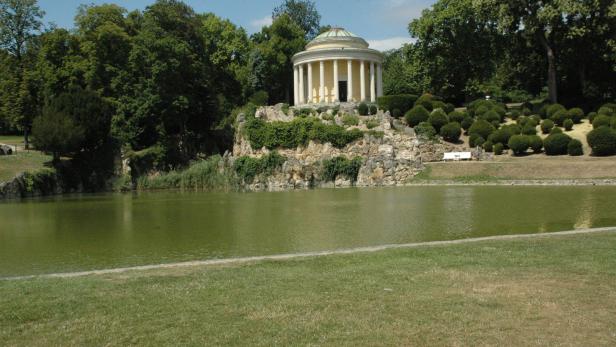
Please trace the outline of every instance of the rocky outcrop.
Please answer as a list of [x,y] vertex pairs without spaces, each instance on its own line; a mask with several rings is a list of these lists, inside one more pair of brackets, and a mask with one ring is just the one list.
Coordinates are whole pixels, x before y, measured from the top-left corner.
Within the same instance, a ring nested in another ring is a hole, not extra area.
[[[278,153],[288,158],[281,170],[271,175],[260,175],[252,182],[244,184],[246,189],[253,190],[274,190],[297,189],[316,187],[341,187],[354,185],[363,187],[372,186],[391,186],[407,184],[418,173],[424,168],[423,162],[442,160],[443,152],[456,150],[456,146],[432,141],[420,141],[410,128],[402,129],[393,126],[394,119],[387,113],[380,112],[374,116],[360,116],[360,124],[349,128],[358,128],[366,132],[363,138],[341,148],[337,148],[328,143],[309,142],[307,146],[293,149],[277,149]],[[340,156],[351,159],[358,156],[364,158],[356,181],[352,182],[348,177],[338,177],[335,182],[326,182],[322,176],[322,161]],[[260,157],[270,152],[267,148],[254,149],[242,130],[243,122],[240,121],[230,162],[241,156]],[[280,106],[259,108],[255,115],[268,121],[289,121],[294,118],[284,113]],[[316,115],[324,122],[342,124],[340,115],[332,117],[331,110]],[[369,132],[366,125],[367,121],[378,122],[378,126],[374,127]]]
[[45,169],[33,173],[25,172],[18,175],[13,179],[9,181],[0,183],[0,200],[7,199],[15,199],[63,194],[68,193],[76,193],[84,191],[82,185],[69,186],[65,178],[57,174],[55,170]]

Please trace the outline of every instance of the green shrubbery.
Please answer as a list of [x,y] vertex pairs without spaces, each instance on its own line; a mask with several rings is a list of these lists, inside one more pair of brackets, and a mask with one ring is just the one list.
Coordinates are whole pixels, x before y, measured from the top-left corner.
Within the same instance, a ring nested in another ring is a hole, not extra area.
[[569,115],[569,116],[575,124],[579,124],[584,117],[584,111],[580,108],[573,108],[568,111]]
[[523,126],[522,130],[522,134],[527,135],[536,135],[537,131],[536,126],[534,123],[534,121],[533,121]]
[[440,131],[440,135],[447,141],[455,143],[458,142],[462,132],[461,126],[459,123],[455,122],[451,122],[441,127]]
[[553,122],[559,126],[563,126],[565,121],[570,117],[569,113],[563,108],[564,109],[560,109],[553,114],[550,118]]
[[456,122],[461,124],[462,122],[465,118],[466,117],[465,113],[459,111],[455,111],[455,110],[448,114],[448,119],[449,117],[450,122]]
[[549,105],[546,110],[546,117],[551,120],[555,113],[556,113],[560,111],[564,111],[566,114],[566,109],[563,105],[559,104],[551,104],[553,105]]
[[484,142],[483,147],[483,149],[487,152],[493,152],[493,144],[492,142],[488,140],[489,141]]
[[502,120],[501,121],[501,117],[496,111],[492,110],[490,110],[488,111],[482,115],[479,116],[480,118],[485,120],[491,123],[498,122],[499,124]]
[[427,93],[422,95],[416,100],[414,106],[418,106],[419,105],[423,106],[426,110],[431,111],[436,108],[434,104],[436,102],[440,101],[438,97],[436,97],[431,94]]
[[544,141],[545,154],[550,155],[560,155],[567,154],[568,145],[572,138],[567,135],[562,133],[550,134]]
[[405,114],[405,120],[409,126],[414,127],[422,122],[427,121],[430,115],[429,110],[420,105],[414,107]]
[[469,145],[471,148],[474,147],[482,146],[486,141],[483,137],[478,134],[474,133],[476,134],[471,134],[469,137]]
[[356,157],[350,160],[343,156],[339,156],[328,160],[323,160],[322,165],[322,175],[324,181],[335,181],[338,176],[345,176],[353,182],[357,181],[358,174],[362,164],[364,160],[360,157]]
[[380,122],[376,119],[372,118],[365,121],[365,124],[368,129],[372,129],[379,126],[380,124]]
[[342,121],[343,125],[347,127],[360,125],[359,124],[359,117],[355,115],[348,114],[344,114],[342,117]]
[[521,155],[525,153],[529,147],[529,141],[527,136],[525,135],[513,135],[509,138],[508,143],[508,147],[512,150],[515,155]]
[[314,140],[323,143],[332,143],[335,147],[340,148],[350,143],[363,137],[363,133],[359,129],[346,130],[342,127],[337,125],[328,125],[315,118],[297,118],[289,122],[266,122],[257,118],[251,117],[246,120],[245,130],[252,147],[258,149],[265,147],[269,149],[284,148],[294,148],[307,145],[310,140]]
[[506,146],[509,140],[513,135],[517,135],[521,133],[521,128],[517,125],[512,125],[506,125],[494,131],[488,138],[490,140],[494,143],[501,143]]
[[369,106],[369,115],[376,115],[378,111],[378,109],[376,105],[372,104],[370,105]]
[[[216,155],[204,160],[193,163],[185,171],[171,171],[155,176],[141,176],[137,181],[137,189],[169,189],[173,188],[180,189],[208,190],[213,189],[222,189],[230,187],[233,182],[230,174],[221,169],[222,156]],[[116,183],[116,189],[129,189],[128,181],[124,180]]]
[[493,150],[495,155],[501,155],[503,152],[504,148],[503,144],[499,143],[495,144],[494,143]]
[[430,139],[434,138],[437,133],[436,129],[429,123],[427,122],[422,122],[413,128],[415,132],[418,137],[426,139]]
[[543,147],[543,141],[540,136],[536,135],[527,135],[528,140],[530,149],[535,153],[540,153]]
[[568,146],[567,151],[570,156],[579,156],[583,155],[583,148],[582,144],[579,140],[575,139],[573,139],[569,142]]
[[462,128],[466,131],[470,130],[469,129],[472,125],[474,121],[474,119],[468,116],[467,116],[462,120],[461,124]]
[[594,118],[592,122],[593,128],[596,129],[602,126],[608,126],[609,128],[611,121],[611,117],[608,116],[604,114],[600,114],[595,117]]
[[484,142],[492,132],[494,132],[495,128],[488,122],[484,120],[480,119],[474,122],[471,126],[468,131],[469,135],[476,135],[484,139]]
[[359,115],[360,115],[364,116],[369,115],[369,108],[367,104],[363,102],[361,102],[358,106],[358,111]]
[[543,134],[549,134],[550,132],[554,127],[554,123],[552,120],[546,119],[542,121],[541,125],[541,129]]
[[574,123],[572,119],[567,119],[563,122],[563,126],[566,131],[569,131],[573,129]]
[[233,168],[240,180],[249,183],[258,175],[263,173],[271,175],[274,171],[280,169],[286,160],[286,158],[274,151],[273,151],[260,158],[255,158],[247,156],[238,157],[233,164]]
[[[399,95],[394,95],[382,96],[377,98],[377,103],[379,107],[383,110],[388,111],[395,117],[399,117],[409,111],[413,106],[418,97],[416,95],[406,94],[401,94]],[[398,110],[398,115],[396,115],[396,110]]]
[[435,128],[437,132],[440,132],[441,127],[450,122],[444,110],[440,108],[433,110],[428,119],[428,122]]
[[604,156],[616,154],[616,131],[605,126],[602,126],[595,129],[588,133],[587,138],[588,143],[592,150],[593,155]]

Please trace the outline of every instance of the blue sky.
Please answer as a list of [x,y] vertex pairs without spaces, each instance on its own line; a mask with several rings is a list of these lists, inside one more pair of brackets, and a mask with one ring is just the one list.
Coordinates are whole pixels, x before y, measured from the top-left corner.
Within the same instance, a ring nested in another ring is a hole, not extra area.
[[[430,6],[435,0],[316,0],[317,7],[322,17],[322,24],[341,26],[368,40],[373,48],[382,50],[401,47],[402,43],[411,41],[406,27],[410,20],[419,16],[422,10]],[[230,19],[234,23],[243,27],[250,33],[260,30],[261,26],[270,24],[272,8],[280,4],[283,0],[183,0],[199,12],[212,12],[221,17]],[[88,4],[115,3],[130,10],[141,9],[154,2],[154,0],[48,0],[39,0],[39,4],[46,13],[45,22],[55,22],[60,27],[71,28],[76,10],[79,5],[84,3]]]

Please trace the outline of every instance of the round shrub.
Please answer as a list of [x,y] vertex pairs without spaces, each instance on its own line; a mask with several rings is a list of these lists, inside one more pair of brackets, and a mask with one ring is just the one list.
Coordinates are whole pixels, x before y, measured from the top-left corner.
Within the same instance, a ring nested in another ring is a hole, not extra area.
[[529,124],[525,125],[522,129],[522,134],[527,135],[536,135],[537,131],[533,121],[533,124]]
[[501,117],[496,111],[492,110],[491,110],[481,115],[483,116],[479,117],[491,123],[495,122],[495,121],[500,123],[501,121]]
[[574,123],[572,119],[566,119],[563,124],[564,127],[566,131],[568,131],[572,130]]
[[533,115],[529,118],[533,120],[534,120],[536,124],[540,124],[542,120],[540,116],[538,115]]
[[451,103],[445,103],[443,108],[448,114],[454,111],[456,106]]
[[612,155],[616,153],[616,131],[607,127],[600,127],[595,129],[588,133],[587,138],[588,143],[592,150],[593,155],[602,156]]
[[489,141],[484,142],[483,147],[483,149],[487,152],[493,152],[493,144],[492,142],[488,140]]
[[614,104],[605,104],[599,108],[597,112],[600,115],[605,115],[610,117],[615,116],[616,116],[616,105]]
[[563,133],[563,132],[559,127],[555,127],[551,129],[550,134],[556,134]]
[[435,101],[435,97],[431,94],[427,93],[422,95],[416,100],[415,105],[416,106],[420,105],[424,107],[426,109],[430,111],[434,110],[433,109],[433,101]]
[[566,109],[563,105],[559,104],[552,104],[547,107],[546,113],[546,117],[550,119],[554,116],[554,114],[560,111],[565,111],[566,113]]
[[422,122],[424,122],[428,120],[429,116],[430,115],[428,110],[424,107],[420,105],[414,107],[405,114],[405,119],[408,125],[412,127],[414,127]]
[[402,115],[402,113],[400,109],[397,108],[392,111],[392,116],[396,118],[400,118]]
[[500,122],[496,120],[495,120],[490,123],[495,129],[498,129],[500,125]]
[[459,111],[455,111],[455,110],[448,114],[448,119],[449,117],[450,122],[455,122],[462,123],[465,117],[465,114]]
[[432,102],[432,110],[434,110],[439,109],[439,108],[444,110],[447,115],[448,111],[446,109],[446,104],[443,102],[439,100],[437,100]]
[[415,126],[414,128],[416,135],[423,138],[430,139],[434,138],[434,137],[437,133],[436,129],[429,123],[427,122],[422,122]]
[[596,129],[602,126],[607,126],[609,127],[611,122],[611,118],[609,116],[602,114],[600,114],[596,116],[592,122],[593,128]]
[[597,113],[595,112],[590,112],[588,115],[589,123],[590,121],[591,125],[594,119],[597,115]]
[[547,155],[562,155],[567,154],[568,143],[572,140],[568,135],[561,133],[552,134],[547,137],[544,141],[544,145],[545,151]]
[[428,119],[428,122],[439,132],[442,126],[446,125],[449,121],[447,116],[443,109],[440,108],[433,110]]
[[569,116],[575,124],[579,124],[584,117],[584,111],[580,108],[573,108],[568,111]]
[[525,116],[521,116],[517,118],[516,121],[517,124],[523,127],[527,124],[530,119],[530,118]]
[[567,153],[571,156],[579,156],[583,155],[583,148],[582,143],[578,140],[576,139],[572,139],[569,143],[567,149]]
[[477,135],[483,138],[484,140],[488,138],[488,137],[495,129],[491,124],[484,120],[480,119],[474,122],[470,127],[468,131],[469,135]]
[[358,106],[358,111],[359,115],[365,116],[368,115],[369,111],[369,108],[367,104],[363,102],[361,102]]
[[564,109],[562,109],[557,111],[549,118],[556,124],[559,126],[563,126],[565,120],[567,120],[569,116],[568,112]]
[[541,129],[543,134],[549,134],[552,129],[553,127],[554,129],[554,123],[552,120],[546,119],[541,123]]
[[526,116],[530,116],[532,113],[531,109],[527,107],[524,107],[522,110],[522,114]]
[[540,153],[543,147],[543,141],[540,136],[536,135],[529,135],[527,136],[528,140],[530,149],[535,153]]
[[469,146],[472,147],[482,146],[485,142],[485,139],[481,136],[477,134],[471,134],[469,138]]
[[494,154],[497,155],[501,155],[503,152],[504,147],[503,144],[499,143],[495,144],[494,143],[493,150]]
[[508,142],[508,147],[513,151],[514,155],[520,155],[524,154],[529,147],[529,142],[527,136],[523,135],[515,135],[511,136]]
[[519,110],[513,109],[515,110],[510,111],[509,117],[513,120],[517,120],[522,114]]
[[376,115],[378,110],[377,106],[373,104],[372,103],[369,107],[369,114],[372,115]]
[[549,106],[548,104],[545,104],[541,106],[538,111],[539,115],[542,119],[544,119],[548,118],[547,115],[547,110]]
[[472,117],[467,116],[462,120],[461,124],[462,128],[466,131],[470,130],[469,129],[472,125],[474,121]]
[[489,139],[494,143],[501,143],[506,146],[509,140],[512,136],[520,133],[520,130],[518,126],[512,126],[508,125],[501,128],[495,131],[490,135]]
[[440,134],[443,138],[445,140],[449,142],[454,142],[452,143],[458,142],[461,135],[462,130],[461,125],[457,122],[450,122],[440,128]]
[[474,112],[475,116],[480,117],[482,116],[489,111],[489,108],[486,106],[484,105],[480,105],[482,106],[477,107]]

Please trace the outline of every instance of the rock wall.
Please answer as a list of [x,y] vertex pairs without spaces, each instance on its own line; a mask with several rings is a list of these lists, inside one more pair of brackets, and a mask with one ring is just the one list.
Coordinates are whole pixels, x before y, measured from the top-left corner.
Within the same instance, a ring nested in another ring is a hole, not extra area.
[[[354,185],[363,187],[374,186],[393,186],[407,184],[416,175],[424,169],[424,162],[442,160],[443,152],[455,150],[454,145],[418,140],[412,129],[403,126],[387,113],[380,111],[374,116],[360,116],[360,125],[349,127],[367,131],[365,121],[369,119],[377,120],[379,125],[373,129],[378,135],[366,133],[363,138],[339,149],[328,143],[318,143],[311,140],[307,146],[293,149],[277,149],[278,153],[285,156],[287,160],[280,171],[272,175],[260,175],[252,183],[245,183],[245,188],[251,190],[272,190],[303,189],[313,187],[344,187]],[[335,182],[326,182],[321,178],[322,160],[343,156],[350,159],[359,156],[364,159],[356,182],[351,182],[347,177],[338,177]],[[260,157],[270,152],[267,148],[254,149],[243,134],[243,117],[240,117],[232,155],[228,160],[232,163],[234,159],[243,156]],[[267,121],[289,121],[293,119],[293,109],[289,110],[289,115],[285,114],[280,106],[259,108],[255,115]],[[323,120],[323,118],[331,119],[332,113],[331,110],[317,115],[324,122],[342,124],[342,118],[338,115],[332,120]]]

